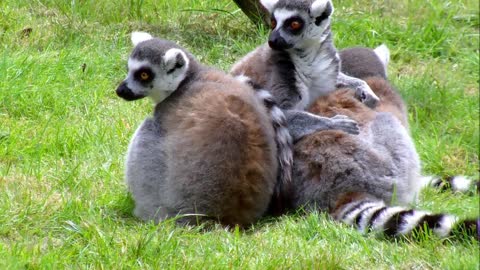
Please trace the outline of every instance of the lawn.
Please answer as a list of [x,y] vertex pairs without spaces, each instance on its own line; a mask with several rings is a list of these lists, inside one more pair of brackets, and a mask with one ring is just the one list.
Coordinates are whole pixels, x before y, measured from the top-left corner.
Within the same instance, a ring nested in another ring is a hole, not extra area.
[[[479,269],[479,243],[472,240],[442,240],[427,236],[414,242],[408,239],[389,240],[370,235],[363,235],[348,227],[335,223],[322,213],[298,213],[274,219],[265,219],[246,231],[216,227],[212,229],[178,227],[170,220],[157,225],[141,222],[132,216],[133,205],[123,181],[123,161],[129,140],[137,126],[153,110],[149,100],[128,103],[117,97],[113,91],[126,74],[126,60],[131,49],[129,33],[134,30],[142,30],[178,42],[190,50],[202,62],[226,70],[239,58],[266,40],[268,30],[255,28],[231,1],[106,0],[102,1],[20,0],[2,0],[0,8],[0,269],[51,269],[66,268],[115,269],[174,269],[225,268],[248,269]],[[412,133],[426,173],[443,175],[464,174],[479,177],[479,1],[408,0],[390,1],[348,1],[335,1],[334,27],[336,47],[388,45],[392,53],[389,75],[408,103]],[[479,196],[440,193],[427,188],[417,206],[434,212],[445,211],[464,217],[479,216]]]

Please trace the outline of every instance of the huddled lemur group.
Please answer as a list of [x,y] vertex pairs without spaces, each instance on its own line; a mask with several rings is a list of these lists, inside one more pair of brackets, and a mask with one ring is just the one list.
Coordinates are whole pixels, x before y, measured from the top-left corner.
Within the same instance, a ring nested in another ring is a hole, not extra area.
[[[434,214],[402,207],[414,201],[421,188],[430,182],[441,183],[420,173],[420,161],[409,132],[406,107],[400,96],[388,81],[386,74],[390,51],[383,45],[375,49],[353,48],[337,52],[333,44],[330,21],[334,9],[331,0],[261,0],[271,16],[271,30],[268,42],[247,55],[232,67],[230,74],[201,64],[186,50],[175,43],[138,32],[132,34],[132,41],[135,46],[128,60],[128,75],[116,90],[118,95],[129,101],[149,96],[155,103],[153,115],[147,118],[136,131],[129,145],[126,163],[126,181],[135,201],[134,215],[144,220],[160,221],[174,216],[179,223],[193,224],[206,219],[213,219],[227,225],[249,225],[268,214],[280,214],[292,209],[304,208],[329,212],[335,219],[357,227],[362,231],[375,230],[392,236],[409,234],[416,229],[429,228],[441,238],[456,233],[476,233],[477,220],[461,220],[448,214]],[[463,177],[451,178],[453,184],[464,183]]]

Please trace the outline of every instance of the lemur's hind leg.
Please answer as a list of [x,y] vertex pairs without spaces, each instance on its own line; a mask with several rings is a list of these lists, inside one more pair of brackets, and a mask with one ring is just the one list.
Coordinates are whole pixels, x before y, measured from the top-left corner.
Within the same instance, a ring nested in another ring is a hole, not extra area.
[[367,106],[371,108],[375,108],[380,101],[379,97],[375,94],[365,81],[357,78],[353,77],[347,75],[342,72],[340,72],[337,78],[337,87],[344,87],[353,88],[355,91],[355,97]]

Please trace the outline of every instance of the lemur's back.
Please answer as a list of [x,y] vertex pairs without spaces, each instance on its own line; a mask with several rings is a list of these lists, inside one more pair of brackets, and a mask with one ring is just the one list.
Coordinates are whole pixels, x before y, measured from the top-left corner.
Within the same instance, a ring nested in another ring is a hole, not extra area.
[[415,149],[407,131],[398,119],[390,113],[372,111],[359,103],[348,90],[341,90],[318,102],[311,108],[311,112],[318,113],[328,116],[339,114],[347,115],[358,122],[360,129],[360,135],[352,135],[339,131],[322,131],[306,137],[295,145],[294,158],[294,173],[296,201],[293,206],[297,207],[305,204],[325,210],[331,209],[340,195],[346,192],[365,192],[387,201],[391,201],[395,192],[397,196],[397,200],[402,203],[410,202],[416,190],[411,188],[411,182],[419,173],[419,164]]
[[[382,63],[375,55],[365,55],[359,48],[355,48],[351,55],[360,55],[374,68],[368,69],[368,65],[359,70],[370,76],[366,80],[372,89],[380,98],[380,103],[375,111],[368,108],[356,99],[351,91],[345,90],[338,90],[328,96],[318,99],[310,109],[311,112],[331,117],[337,114],[347,115],[358,122],[361,131],[359,135],[352,135],[339,131],[321,131],[305,138],[295,145],[294,165],[295,193],[294,206],[307,205],[325,210],[332,209],[340,195],[350,192],[364,192],[389,202],[393,199],[395,192],[397,202],[404,203],[410,202],[418,189],[413,182],[419,174],[420,164],[413,144],[406,127],[406,115],[405,106],[399,95],[390,85],[380,71],[384,71]],[[349,59],[344,56],[341,63],[347,69]],[[348,75],[357,76],[355,69],[350,73],[346,70]]]
[[275,181],[277,165],[276,160],[276,147],[273,140],[273,131],[265,111],[247,87],[231,78],[228,82],[220,76],[221,83],[215,82],[215,74],[205,74],[211,78],[193,85],[189,91],[197,92],[178,102],[171,113],[161,117],[167,131],[165,138],[167,154],[167,169],[170,173],[165,180],[172,182],[172,188],[169,192],[191,195],[185,202],[194,202],[195,205],[186,203],[181,207],[183,213],[201,213],[219,217],[221,222],[228,224],[248,224],[254,221],[264,213],[269,202]]
[[[225,224],[236,224],[245,225],[255,221],[266,211],[275,183],[277,166],[276,157],[276,148],[273,138],[273,131],[265,111],[249,89],[243,84],[214,71],[204,75],[209,79],[193,83],[187,93],[172,102],[160,103],[157,107],[154,123],[161,123],[163,134],[154,147],[157,151],[153,152],[137,146],[136,150],[142,152],[141,156],[130,153],[129,157],[136,156],[144,162],[141,166],[150,168],[149,173],[142,181],[145,187],[145,179],[158,182],[150,187],[159,188],[158,196],[151,198],[158,201],[158,206],[153,208],[161,218],[174,216],[178,214],[196,214],[205,215],[218,220]],[[200,217],[184,217],[182,221],[193,223]],[[134,175],[127,175],[127,179],[139,179]],[[147,132],[143,136],[156,137]],[[163,153],[160,159],[159,151]],[[135,163],[130,158],[129,163]],[[136,167],[132,164],[126,167]]]
[[277,178],[277,151],[273,129],[265,107],[256,96],[253,88],[220,71],[203,66],[187,51],[173,42],[154,38],[146,33],[132,35],[135,47],[129,58],[127,78],[117,87],[117,94],[127,100],[134,100],[149,96],[156,102],[154,116],[146,119],[133,136],[127,155],[126,166],[126,180],[135,202],[135,215],[141,219],[158,221],[179,215],[179,222],[194,224],[199,220],[213,219],[228,225],[247,225],[255,221],[265,213],[269,204]]

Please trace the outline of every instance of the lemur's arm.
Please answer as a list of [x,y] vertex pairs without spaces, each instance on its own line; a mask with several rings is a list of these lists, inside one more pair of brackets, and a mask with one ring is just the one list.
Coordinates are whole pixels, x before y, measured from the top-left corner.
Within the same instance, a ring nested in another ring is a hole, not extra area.
[[365,81],[354,77],[349,76],[341,72],[340,72],[337,78],[337,87],[344,87],[353,88],[355,91],[355,97],[367,106],[371,108],[375,108],[379,101],[378,97],[371,89]]
[[357,123],[353,120],[346,116],[342,115],[337,115],[331,118],[323,117],[307,112],[303,111],[293,110],[283,110],[286,117],[287,123],[288,128],[294,142],[297,141],[303,137],[318,131],[325,130],[341,130],[348,133],[353,134],[359,134],[359,129]]
[[[338,115],[331,118],[318,116],[304,111],[289,109],[282,110],[277,106],[273,97],[270,93],[254,83],[249,77],[243,76],[236,76],[236,79],[251,86],[256,92],[258,97],[260,98],[267,108],[271,108],[273,106],[282,111],[285,117],[288,130],[293,141],[294,142],[309,134],[323,130],[341,130],[351,134],[359,134],[359,129],[357,123],[353,120],[346,116]],[[277,91],[277,98],[285,101],[282,105],[287,108],[293,107],[298,101],[291,99],[298,98],[298,95],[290,95],[289,90],[285,91]],[[277,121],[279,117],[275,112],[275,110],[272,110],[272,118],[274,123],[280,124],[285,121],[281,120],[283,116]]]

